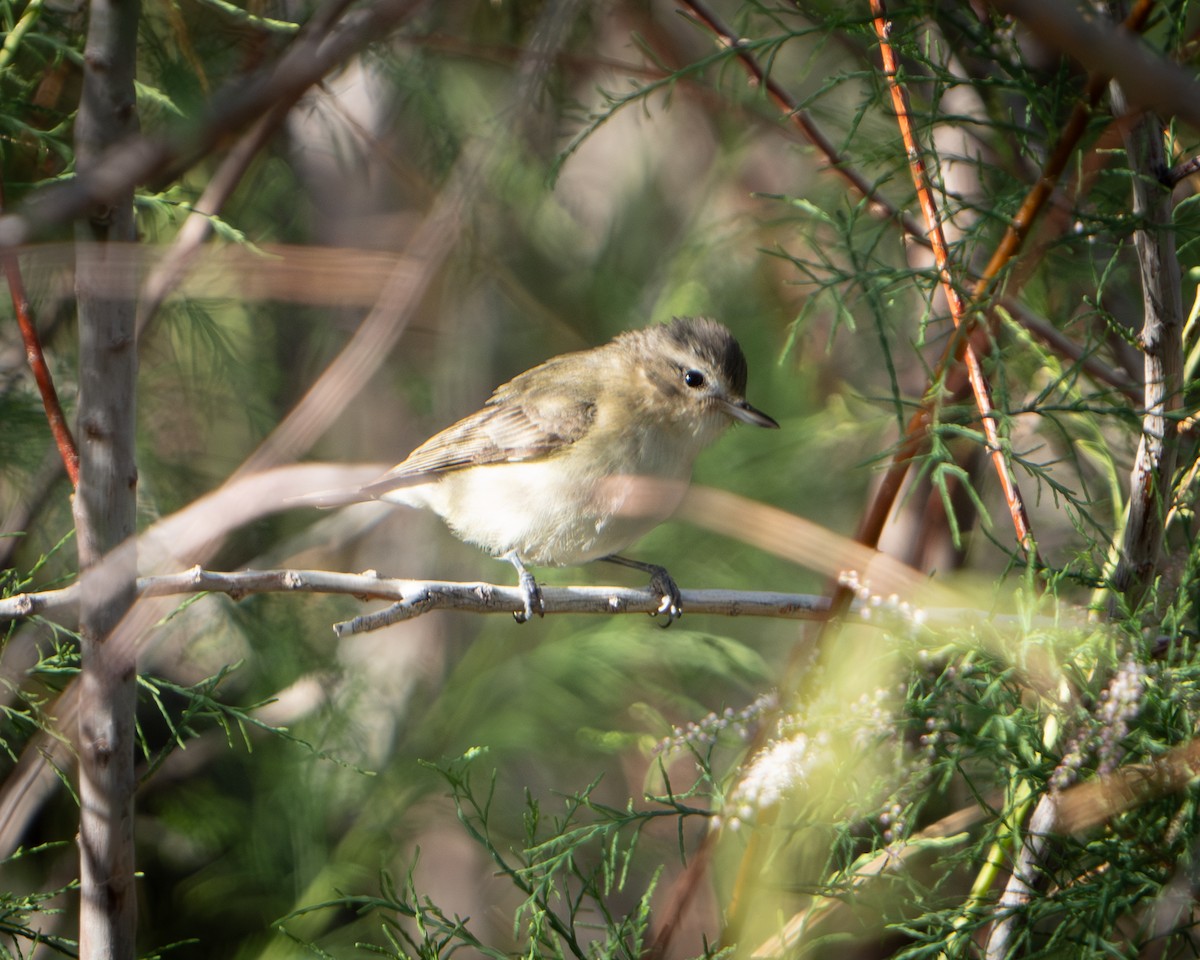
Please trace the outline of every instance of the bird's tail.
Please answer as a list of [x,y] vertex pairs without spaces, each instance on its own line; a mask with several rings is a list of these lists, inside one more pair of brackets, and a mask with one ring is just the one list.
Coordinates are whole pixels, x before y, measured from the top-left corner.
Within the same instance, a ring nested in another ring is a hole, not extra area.
[[367,501],[375,499],[368,494],[364,494],[360,488],[322,491],[291,498],[287,501],[288,505],[295,508],[314,507],[324,509],[329,509]]

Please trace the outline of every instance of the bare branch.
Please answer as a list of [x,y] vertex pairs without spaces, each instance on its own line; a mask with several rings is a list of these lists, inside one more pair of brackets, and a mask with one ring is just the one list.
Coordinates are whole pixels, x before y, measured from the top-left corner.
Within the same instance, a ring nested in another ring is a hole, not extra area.
[[[1145,114],[1126,132],[1126,150],[1132,175],[1133,213],[1140,226],[1134,234],[1142,284],[1144,315],[1140,341],[1144,356],[1144,396],[1142,434],[1131,478],[1129,508],[1118,562],[1112,577],[1113,587],[1132,605],[1137,603],[1157,571],[1175,469],[1178,434],[1172,415],[1180,409],[1183,362],[1183,327],[1185,314],[1182,302],[1182,281],[1176,250],[1170,187],[1164,182],[1168,172],[1161,124],[1153,114]],[[1112,94],[1117,111],[1125,110],[1124,91],[1114,83]]]
[[[135,461],[137,361],[134,284],[111,295],[97,291],[96,277],[107,269],[104,253],[110,242],[130,242],[134,236],[132,184],[77,212],[88,216],[76,226],[77,239],[93,245],[96,255],[79,264],[76,274],[79,338],[79,474],[74,509],[81,577],[80,599],[81,671],[79,681],[80,914],[79,951],[80,960],[132,960],[136,954],[136,903],[133,828],[136,668],[134,647],[110,642],[135,600],[137,549],[118,549],[131,541],[135,530],[137,470]],[[138,130],[134,81],[140,0],[91,0],[83,66],[83,87],[75,126],[76,170],[85,180],[98,167],[106,150]]]
[[[354,574],[314,570],[210,571],[195,567],[185,572],[138,579],[138,597],[152,597],[210,592],[227,594],[236,599],[252,594],[290,592],[352,595],[364,599],[396,600],[393,607],[334,626],[339,637],[364,632],[441,608],[477,613],[506,613],[523,609],[523,595],[517,587],[480,582],[459,582],[382,578],[373,572]],[[687,613],[771,617],[809,620],[822,618],[829,602],[817,595],[713,589],[682,592]],[[595,614],[654,613],[662,600],[647,590],[612,586],[543,587],[547,614]],[[72,612],[79,602],[78,584],[59,590],[17,595],[0,601],[0,621]]]
[[998,918],[989,935],[985,955],[988,960],[1002,960],[1013,955],[1014,939],[1023,928],[1017,922],[1020,914],[1047,880],[1044,868],[1052,833],[1057,830],[1058,810],[1058,793],[1048,792],[1041,797],[1023,833],[1021,844],[1015,856],[1011,875],[997,905]]
[[992,0],[996,7],[1019,18],[1039,39],[1070,57],[1094,73],[1111,76],[1121,85],[1134,108],[1149,108],[1170,116],[1177,116],[1195,127],[1200,127],[1200,85],[1192,71],[1158,57],[1133,35],[1102,19],[1084,17],[1076,5],[1058,0]]
[[[194,568],[176,573],[138,578],[138,599],[220,592],[236,599],[255,594],[290,592],[353,596],[361,600],[393,600],[393,607],[334,625],[335,632],[342,637],[376,629],[435,610],[454,610],[482,614],[510,613],[523,610],[524,596],[518,587],[491,583],[382,578],[374,570],[356,574],[308,569],[281,569],[226,572]],[[745,616],[800,620],[825,620],[831,601],[823,595],[717,589],[682,590],[685,613],[734,617]],[[614,586],[543,586],[546,614],[655,614],[662,598],[645,589]],[[883,626],[900,622],[933,626],[986,622],[995,626],[1020,622],[1019,618],[954,606],[918,608],[901,602],[873,601],[858,603],[852,609],[863,621]],[[79,583],[61,589],[19,594],[0,600],[0,622],[39,616],[63,617],[73,614],[80,600]]]

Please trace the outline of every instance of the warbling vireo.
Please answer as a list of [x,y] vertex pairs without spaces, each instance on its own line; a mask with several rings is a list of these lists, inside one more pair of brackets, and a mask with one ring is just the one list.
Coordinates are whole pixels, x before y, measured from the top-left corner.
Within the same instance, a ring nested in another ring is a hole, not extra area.
[[379,479],[345,495],[324,499],[322,505],[374,499],[433,510],[457,536],[514,565],[525,597],[524,609],[514,614],[519,623],[544,610],[540,589],[525,565],[572,566],[600,558],[648,572],[669,624],[682,613],[680,590],[664,568],[616,555],[672,514],[686,490],[695,457],[735,420],[776,429],[779,423],[746,402],[747,364],[741,348],[727,328],[710,319],[676,318],[673,322],[621,334],[604,346],[555,357],[498,387],[483,408],[433,436]]

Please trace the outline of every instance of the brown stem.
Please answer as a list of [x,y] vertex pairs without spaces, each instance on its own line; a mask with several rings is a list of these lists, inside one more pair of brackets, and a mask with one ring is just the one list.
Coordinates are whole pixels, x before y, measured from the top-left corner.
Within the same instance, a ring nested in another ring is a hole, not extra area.
[[1167,116],[1177,117],[1194,127],[1200,126],[1200,84],[1192,70],[1161,58],[1127,31],[1116,29],[1101,17],[1085,16],[1080,6],[1064,0],[991,0],[993,6],[1020,19],[1039,40],[1068,56],[1096,75],[1111,77],[1121,84],[1132,106],[1157,111]]
[[[913,129],[907,92],[898,79],[898,63],[889,39],[891,27],[883,0],[871,0],[874,24],[879,40],[885,75],[910,164],[910,170],[925,219],[940,280],[948,302],[953,323],[957,329],[969,331],[971,326],[967,302],[958,290],[950,269],[950,261],[939,210],[933,197],[928,175]],[[980,356],[969,336],[962,340],[961,360],[965,363],[989,451],[1008,506],[1018,541],[1032,559],[1034,542],[1024,501],[1010,470],[1001,441],[990,385],[983,372]],[[999,247],[992,261],[1004,262],[1015,252],[1019,237],[1009,252]]]

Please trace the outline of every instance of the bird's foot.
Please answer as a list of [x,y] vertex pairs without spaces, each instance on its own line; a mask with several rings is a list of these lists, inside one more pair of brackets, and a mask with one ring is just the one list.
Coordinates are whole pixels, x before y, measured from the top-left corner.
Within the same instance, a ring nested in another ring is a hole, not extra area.
[[682,594],[676,583],[664,567],[615,555],[602,558],[610,562],[642,571],[650,575],[650,590],[660,598],[660,605],[650,616],[665,614],[667,619],[662,625],[665,629],[682,615]]
[[682,616],[682,595],[678,586],[665,568],[657,565],[648,565],[651,574],[650,589],[661,598],[659,607],[652,616],[665,614],[667,619],[662,624],[664,629],[668,627],[676,620]]
[[545,606],[542,592],[533,575],[526,570],[521,570],[519,577],[519,584],[524,597],[524,609],[513,613],[514,620],[518,623],[528,622],[535,614],[540,617],[545,617]]
[[523,610],[513,612],[514,620],[518,623],[528,622],[535,614],[543,618],[546,610],[542,593],[533,575],[524,565],[516,551],[511,551],[502,557],[513,565],[519,575],[519,586],[522,592],[524,600]]

